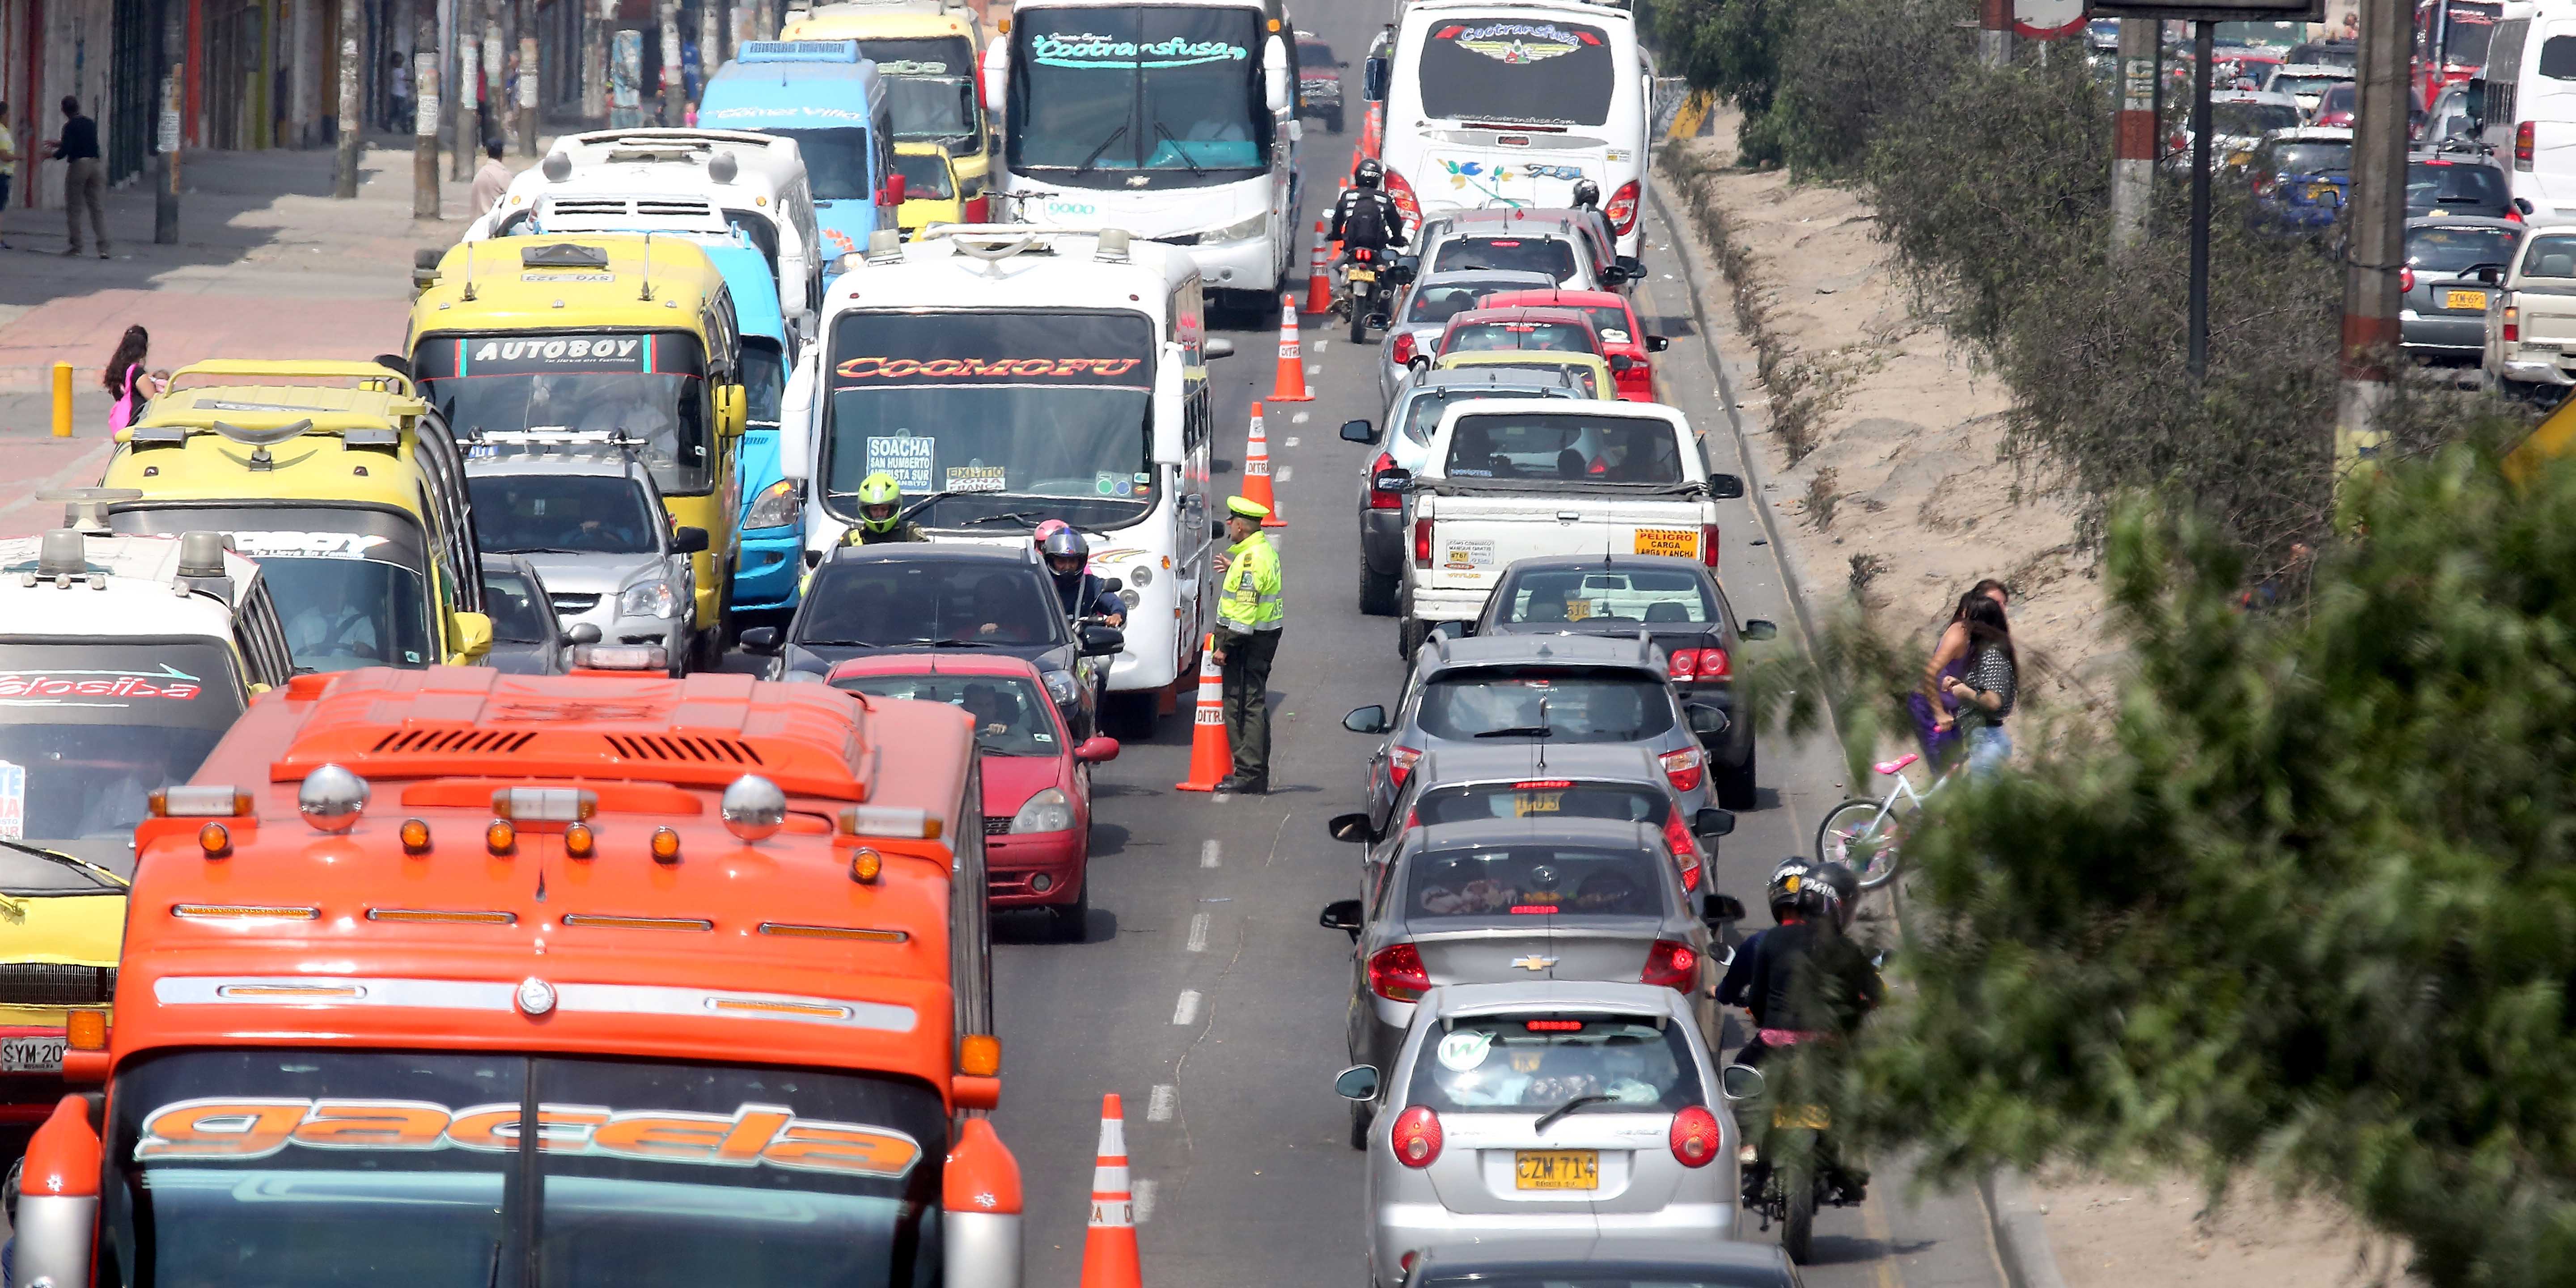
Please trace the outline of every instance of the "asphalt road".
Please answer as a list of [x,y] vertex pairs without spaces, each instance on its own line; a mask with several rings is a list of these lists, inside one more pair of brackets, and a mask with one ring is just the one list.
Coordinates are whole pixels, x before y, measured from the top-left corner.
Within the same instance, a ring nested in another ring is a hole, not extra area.
[[[1273,677],[1274,759],[1271,795],[1233,798],[1174,792],[1189,760],[1187,710],[1097,772],[1091,932],[1083,945],[1042,944],[1035,924],[1004,918],[995,955],[1006,1094],[994,1121],[1020,1160],[1027,1194],[1028,1283],[1078,1283],[1101,1094],[1122,1094],[1148,1283],[1362,1284],[1361,1155],[1346,1145],[1347,1113],[1329,1083],[1343,1063],[1350,944],[1315,923],[1322,904],[1354,893],[1356,851],[1325,836],[1327,818],[1362,805],[1360,776],[1372,741],[1339,725],[1349,708],[1392,699],[1403,681],[1393,619],[1358,615],[1355,477],[1377,450],[1338,441],[1345,419],[1378,419],[1373,345],[1355,352],[1345,339],[1315,328],[1303,336],[1314,402],[1270,405],[1266,422],[1286,529],[1271,530],[1285,562],[1289,623]],[[1980,1204],[1973,1194],[1911,1196],[1904,1168],[1879,1159],[1870,1202],[1819,1216],[1815,1288],[1943,1288],[2001,1280]],[[1830,748],[1766,736],[1760,756],[1760,801],[1721,847],[1716,886],[1760,909],[1761,880],[1782,855],[1806,852],[1821,813],[1845,796],[1842,767]],[[1666,396],[1702,430],[1713,469],[1743,472],[1719,383],[1698,337],[1666,229],[1651,220],[1639,311],[1676,343],[1658,359]],[[1783,648],[1796,647],[1781,572],[1752,508],[1760,494],[1732,506],[1723,528],[1721,576],[1740,615],[1780,621]],[[1276,319],[1233,334],[1241,355],[1217,366],[1219,489],[1232,490],[1250,403],[1272,389]],[[1376,4],[1308,0],[1300,19],[1353,64],[1344,77],[1355,102]],[[1332,198],[1361,119],[1354,106],[1341,137],[1305,121],[1305,229]],[[1746,1220],[1742,1237],[1774,1239]]]

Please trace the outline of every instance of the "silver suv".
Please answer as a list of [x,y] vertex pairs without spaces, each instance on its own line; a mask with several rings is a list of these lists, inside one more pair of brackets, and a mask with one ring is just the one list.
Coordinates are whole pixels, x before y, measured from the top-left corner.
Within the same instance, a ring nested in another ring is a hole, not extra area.
[[708,549],[708,533],[696,527],[672,528],[649,470],[628,448],[593,435],[479,444],[470,449],[466,467],[473,519],[480,548],[487,553],[521,555],[537,572],[564,631],[590,624],[605,644],[662,646],[672,676],[684,674],[696,650],[702,665],[712,660],[714,628],[702,632],[694,619],[694,594],[690,555]]

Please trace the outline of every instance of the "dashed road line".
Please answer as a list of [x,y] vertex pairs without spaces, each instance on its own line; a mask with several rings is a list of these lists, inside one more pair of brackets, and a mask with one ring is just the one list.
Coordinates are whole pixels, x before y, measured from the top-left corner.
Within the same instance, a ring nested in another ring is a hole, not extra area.
[[1196,1021],[1200,1007],[1201,995],[1197,990],[1185,990],[1179,994],[1173,1016],[1172,1023],[1177,1026],[1188,1026]]
[[1284,439],[1284,445],[1289,448],[1294,448],[1299,446],[1300,441],[1298,437],[1291,436]]
[[1148,1179],[1132,1181],[1133,1216],[1136,1223],[1140,1225],[1150,1220],[1154,1208],[1158,1182]]
[[1204,952],[1207,946],[1211,922],[1210,915],[1203,912],[1195,915],[1192,919],[1187,937],[1186,950],[1193,953]]
[[1200,859],[1200,867],[1204,869],[1213,869],[1221,866],[1221,853],[1220,842],[1214,838],[1209,838],[1203,841]]
[[1158,1084],[1151,1088],[1146,1120],[1157,1122],[1170,1120],[1174,1112],[1176,1100],[1176,1087],[1171,1084]]
[[1281,485],[1287,484],[1292,477],[1293,467],[1281,466],[1276,471],[1276,482]]
[[1305,411],[1297,411],[1291,417],[1291,424],[1302,424],[1307,423],[1310,417],[1310,413]]

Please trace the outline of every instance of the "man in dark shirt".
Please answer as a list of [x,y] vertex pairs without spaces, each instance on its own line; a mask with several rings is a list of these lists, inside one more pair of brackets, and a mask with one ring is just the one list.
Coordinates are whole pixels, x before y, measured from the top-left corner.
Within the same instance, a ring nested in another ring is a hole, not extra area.
[[60,138],[51,143],[50,156],[68,163],[65,192],[68,242],[64,255],[77,256],[83,252],[82,220],[85,212],[94,231],[99,259],[111,257],[103,207],[104,175],[96,122],[81,113],[78,98],[66,95],[60,102],[66,119]]

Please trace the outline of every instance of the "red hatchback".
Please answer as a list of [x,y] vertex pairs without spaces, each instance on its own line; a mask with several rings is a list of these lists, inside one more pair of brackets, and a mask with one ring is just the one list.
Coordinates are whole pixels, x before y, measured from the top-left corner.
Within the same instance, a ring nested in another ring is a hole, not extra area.
[[[1669,346],[1666,337],[1645,334],[1627,297],[1613,292],[1561,290],[1517,290],[1496,292],[1481,298],[1477,307],[1487,309],[1523,307],[1569,308],[1583,312],[1593,325],[1605,359],[1612,364],[1621,400],[1657,402],[1649,353],[1664,351]],[[1622,355],[1630,360],[1625,366],[1616,360]]]
[[836,688],[871,696],[950,703],[966,711],[976,723],[983,797],[984,859],[992,908],[1047,908],[1053,915],[1053,937],[1059,942],[1082,942],[1089,917],[1087,870],[1091,799],[1091,765],[1117,757],[1120,743],[1104,736],[1074,744],[1035,666],[1024,659],[986,654],[890,654],[847,660],[831,669],[827,681]]

